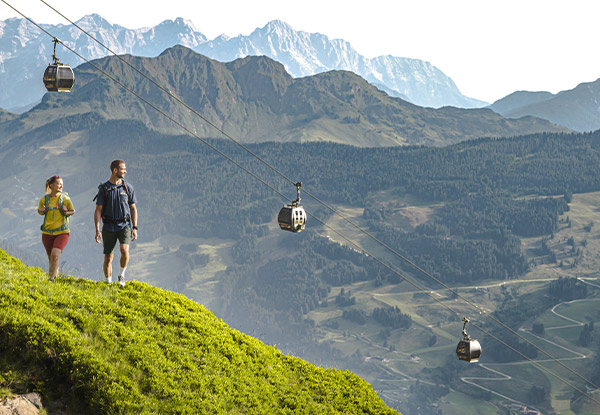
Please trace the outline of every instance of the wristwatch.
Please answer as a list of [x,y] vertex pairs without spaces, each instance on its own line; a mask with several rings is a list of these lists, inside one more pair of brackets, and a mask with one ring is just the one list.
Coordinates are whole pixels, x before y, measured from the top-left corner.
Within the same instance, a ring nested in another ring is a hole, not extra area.
[[133,226],[133,229],[136,230],[139,228],[137,226]]

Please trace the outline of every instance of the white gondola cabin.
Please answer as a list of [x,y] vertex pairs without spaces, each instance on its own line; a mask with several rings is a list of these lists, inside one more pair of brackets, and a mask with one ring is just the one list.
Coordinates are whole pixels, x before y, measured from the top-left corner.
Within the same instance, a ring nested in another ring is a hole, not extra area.
[[295,183],[297,190],[297,199],[291,203],[283,206],[278,215],[278,223],[281,229],[284,230],[294,232],[300,232],[305,228],[307,216],[302,206],[299,206],[300,198],[300,192],[301,182]]

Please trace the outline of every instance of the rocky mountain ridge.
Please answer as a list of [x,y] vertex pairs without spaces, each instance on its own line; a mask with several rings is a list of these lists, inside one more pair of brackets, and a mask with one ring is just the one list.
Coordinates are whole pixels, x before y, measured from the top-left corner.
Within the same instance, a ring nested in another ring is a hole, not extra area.
[[[441,146],[484,136],[510,136],[534,133],[568,131],[542,120],[531,117],[510,121],[488,109],[424,108],[386,94],[352,72],[332,71],[301,78],[294,78],[287,73],[283,65],[269,58],[252,56],[226,63],[213,60],[182,46],[174,46],[155,58],[124,56],[125,60],[172,92],[206,119],[196,116],[114,56],[94,60],[94,65],[111,74],[142,97],[200,136],[221,138],[221,134],[205,121],[210,122],[245,143],[272,141],[279,142],[328,141],[364,147],[407,145]],[[57,113],[62,117],[74,115],[93,114],[109,119],[137,120],[154,129],[169,133],[182,134],[181,128],[103,75],[89,63],[75,69],[77,81],[70,94],[46,94],[41,104],[19,117],[0,124],[0,132],[8,138],[56,121]]]
[[195,50],[207,56],[222,61],[229,61],[250,55],[264,55],[283,63],[289,73],[294,77],[302,77],[336,69],[346,70],[356,73],[374,85],[381,85],[390,90],[392,95],[401,97],[416,105],[438,108],[444,106],[453,106],[465,108],[483,107],[483,102],[465,97],[459,91],[454,82],[439,69],[430,63],[422,60],[385,55],[370,59],[361,55],[347,42],[341,39],[330,39],[323,34],[297,31],[283,21],[275,20],[245,36],[241,35],[233,38],[222,36],[198,46]]
[[[167,20],[152,28],[130,29],[110,23],[96,13],[84,17],[75,23],[90,33],[116,53],[150,57],[157,56],[172,45],[183,45],[214,59],[228,61],[250,55],[265,55],[281,62],[293,77],[301,77],[337,69],[353,71],[372,83],[381,85],[393,95],[402,97],[415,104],[430,107],[456,106],[468,108],[485,106],[483,102],[463,96],[450,78],[432,64],[421,60],[389,56],[384,56],[368,59],[356,52],[348,42],[340,39],[330,39],[322,34],[297,31],[283,21],[273,21],[246,36],[229,37],[222,35],[210,41],[187,20],[179,17],[173,21]],[[46,34],[24,19],[11,18],[0,22],[0,83],[5,86],[0,92],[0,108],[22,113],[40,100],[45,91],[41,81],[41,76],[51,57],[53,44]],[[40,25],[87,59],[95,59],[108,55],[107,51],[75,27],[68,25],[45,25]],[[84,62],[63,48],[58,47],[57,52],[62,61],[74,67]]]

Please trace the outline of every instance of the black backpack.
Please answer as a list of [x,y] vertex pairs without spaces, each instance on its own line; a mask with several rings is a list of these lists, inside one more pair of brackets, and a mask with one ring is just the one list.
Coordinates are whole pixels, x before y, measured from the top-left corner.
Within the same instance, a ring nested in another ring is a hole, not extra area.
[[[130,195],[129,190],[124,179],[122,179],[122,184],[115,187],[109,188],[106,183],[102,183],[98,186],[98,190],[104,189],[105,199],[104,197],[105,202],[108,198],[109,191],[116,190],[123,187],[129,199]],[[130,217],[128,213],[124,218],[109,218],[105,216],[106,203],[104,203],[102,207],[102,215],[101,213],[103,223],[111,223],[126,222],[130,221]],[[96,194],[92,201],[95,202],[99,194]]]

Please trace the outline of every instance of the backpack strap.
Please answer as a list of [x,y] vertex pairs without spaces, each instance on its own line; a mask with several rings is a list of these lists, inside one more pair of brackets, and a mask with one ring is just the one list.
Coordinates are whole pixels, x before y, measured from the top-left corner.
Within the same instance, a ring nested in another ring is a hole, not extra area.
[[128,197],[128,201],[129,203],[129,199],[131,195],[130,196],[129,190],[126,183],[124,179],[122,179],[122,186],[124,189]]
[[[100,183],[98,187],[98,191],[100,191],[103,187],[105,191],[105,200],[108,193],[108,191],[106,186],[105,183]],[[92,201],[95,202],[98,196],[98,192],[93,199]]]
[[98,195],[103,188],[104,192],[104,202],[102,206],[101,217],[104,218],[105,216],[104,212],[106,208],[108,195],[108,188],[105,183],[100,183],[98,186],[98,191],[92,201],[95,202],[98,196]]
[[57,205],[57,208],[61,214],[63,214],[64,217],[64,213],[62,209],[64,205],[64,197],[66,194],[61,192]]

